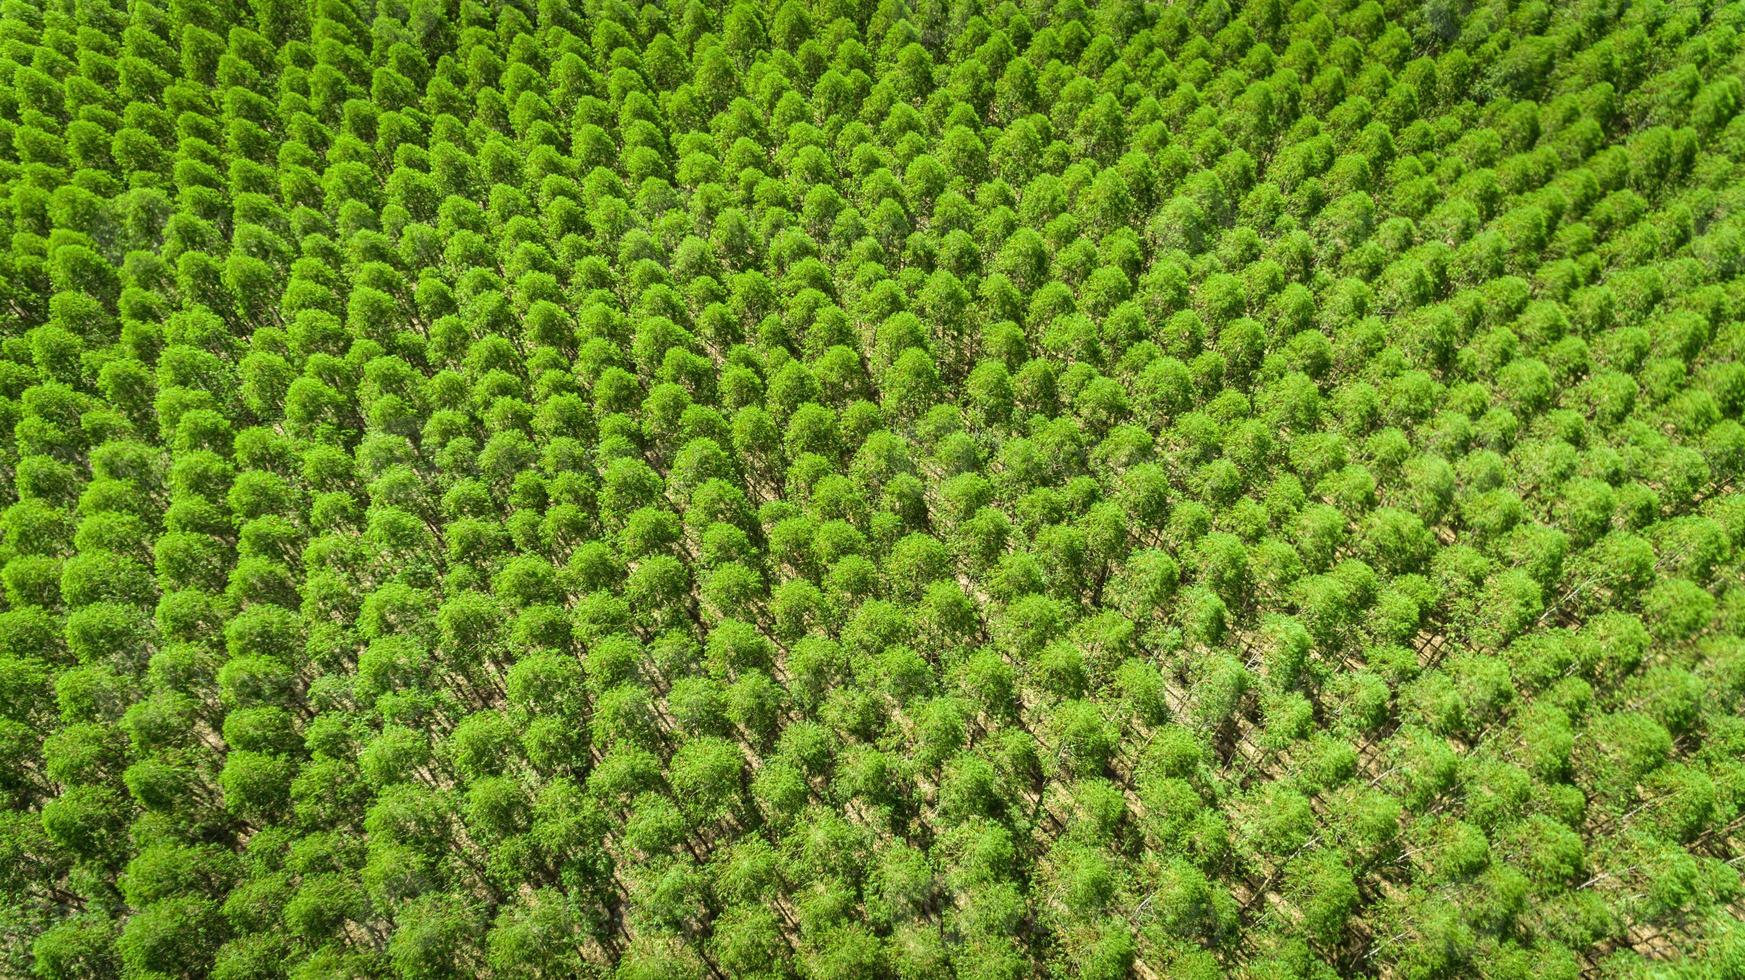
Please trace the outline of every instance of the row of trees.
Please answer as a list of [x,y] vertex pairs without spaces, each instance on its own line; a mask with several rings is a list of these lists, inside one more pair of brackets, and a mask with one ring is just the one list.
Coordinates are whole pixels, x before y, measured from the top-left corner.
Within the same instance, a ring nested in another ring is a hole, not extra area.
[[325,0],[0,2],[0,15],[0,483],[1,971],[47,977],[1359,975],[1730,975],[1739,969],[1745,684],[1744,311],[1739,4],[1079,3],[658,5]]

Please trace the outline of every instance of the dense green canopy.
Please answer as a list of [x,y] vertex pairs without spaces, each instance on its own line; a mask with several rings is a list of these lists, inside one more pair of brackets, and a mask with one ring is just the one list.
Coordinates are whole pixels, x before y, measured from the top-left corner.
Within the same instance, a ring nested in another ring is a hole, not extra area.
[[0,0],[0,976],[74,978],[1294,977],[1745,978],[1745,3],[1740,0],[751,0]]

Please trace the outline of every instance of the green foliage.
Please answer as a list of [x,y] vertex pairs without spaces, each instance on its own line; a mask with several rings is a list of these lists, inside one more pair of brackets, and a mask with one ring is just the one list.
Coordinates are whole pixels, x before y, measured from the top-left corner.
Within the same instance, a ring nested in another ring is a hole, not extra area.
[[1738,976],[1740,968],[1745,477],[1745,63],[1739,4],[1229,3],[734,3],[5,0],[0,17],[0,977]]

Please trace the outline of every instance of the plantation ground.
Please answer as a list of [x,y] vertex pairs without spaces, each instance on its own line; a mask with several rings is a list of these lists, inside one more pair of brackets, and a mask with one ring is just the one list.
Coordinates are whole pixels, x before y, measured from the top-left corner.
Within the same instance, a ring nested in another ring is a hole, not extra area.
[[684,977],[1745,977],[1745,426],[1745,3],[1272,0],[627,4],[613,0],[0,0],[0,907],[0,975],[53,978]]

